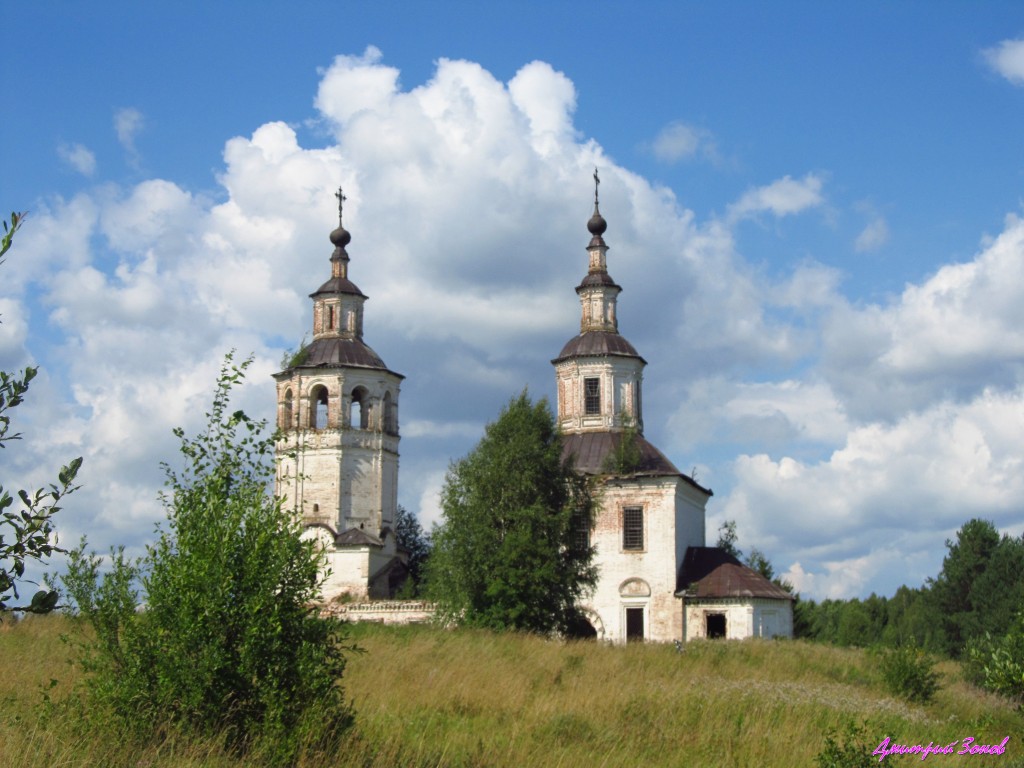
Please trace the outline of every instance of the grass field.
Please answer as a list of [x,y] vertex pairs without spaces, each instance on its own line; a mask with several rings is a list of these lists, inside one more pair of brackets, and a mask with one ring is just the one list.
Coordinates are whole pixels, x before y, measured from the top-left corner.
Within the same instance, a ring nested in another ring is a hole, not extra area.
[[[365,652],[351,657],[344,688],[357,710],[356,727],[337,753],[305,755],[300,766],[554,766],[589,768],[620,766],[813,766],[827,731],[851,721],[863,725],[869,753],[887,735],[895,744],[946,743],[972,736],[978,743],[997,743],[1010,736],[1007,755],[931,755],[926,764],[1024,766],[1024,715],[1007,702],[963,683],[956,663],[941,663],[942,688],[930,705],[912,705],[888,695],[871,653],[793,641],[708,642],[692,644],[680,655],[673,646],[635,645],[624,648],[548,641],[536,637],[416,626],[395,628],[359,624],[351,633]],[[0,625],[0,766],[240,766],[249,764],[225,754],[215,740],[134,745],[106,734],[76,734],[64,723],[39,724],[41,689],[57,679],[51,697],[67,696],[78,676],[59,635],[76,630],[73,621],[59,615]],[[918,764],[918,756],[889,756],[884,765]]]

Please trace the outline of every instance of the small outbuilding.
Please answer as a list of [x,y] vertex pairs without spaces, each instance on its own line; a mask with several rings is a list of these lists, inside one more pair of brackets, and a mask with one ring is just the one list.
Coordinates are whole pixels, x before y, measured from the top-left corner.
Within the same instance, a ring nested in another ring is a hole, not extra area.
[[729,639],[793,637],[793,595],[744,564],[728,552],[718,547],[691,547],[687,549],[678,574],[676,596],[682,600],[683,640],[723,638]]

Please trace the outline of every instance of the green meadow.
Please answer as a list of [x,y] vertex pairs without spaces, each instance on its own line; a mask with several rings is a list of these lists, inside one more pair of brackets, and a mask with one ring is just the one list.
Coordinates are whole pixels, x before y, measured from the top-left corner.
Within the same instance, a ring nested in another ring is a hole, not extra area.
[[[997,743],[1010,736],[1006,755],[930,755],[928,765],[1024,767],[1024,716],[1013,704],[965,683],[956,662],[940,662],[941,688],[929,705],[913,705],[888,694],[871,652],[797,641],[702,642],[690,644],[682,654],[670,645],[634,645],[623,647],[551,641],[533,636],[419,626],[355,625],[350,636],[364,651],[351,655],[343,685],[356,710],[356,725],[337,747],[308,746],[297,765],[381,767],[408,766],[549,766],[588,768],[638,766],[814,766],[830,729],[842,731],[851,722],[862,728],[868,754],[886,737],[899,744],[946,743],[972,736],[979,743]],[[82,631],[75,620],[55,614],[0,624],[0,766],[129,766],[133,768],[252,765],[252,760],[235,758],[215,739],[196,741],[169,736],[159,743],[137,744],[112,732],[81,732],[73,718],[41,715],[43,692],[56,702],[72,694],[80,675],[61,636]],[[911,765],[921,758],[909,755],[885,757],[884,765]]]

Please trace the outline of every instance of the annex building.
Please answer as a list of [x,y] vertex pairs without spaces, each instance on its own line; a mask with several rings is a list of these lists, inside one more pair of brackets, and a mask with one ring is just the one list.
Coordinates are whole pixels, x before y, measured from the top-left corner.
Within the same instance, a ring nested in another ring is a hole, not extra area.
[[[663,642],[707,638],[792,636],[792,596],[720,549],[705,547],[705,507],[713,492],[682,472],[643,436],[643,370],[647,363],[618,330],[617,300],[622,289],[610,276],[607,265],[606,222],[600,212],[595,171],[594,213],[588,220],[587,272],[576,288],[581,307],[580,329],[553,360],[557,395],[556,420],[565,440],[563,449],[578,471],[594,477],[601,490],[589,536],[599,574],[597,585],[581,606],[589,624],[588,635],[615,643],[645,640]],[[344,198],[339,189],[339,227],[332,232],[331,276],[313,295],[313,338],[276,377],[279,425],[284,436],[278,445],[278,492],[327,551],[330,574],[324,599],[382,600],[393,596],[406,575],[404,554],[396,545],[393,528],[397,511],[399,390],[403,376],[391,370],[363,340],[363,305],[367,297],[348,278],[350,235],[340,223]]]

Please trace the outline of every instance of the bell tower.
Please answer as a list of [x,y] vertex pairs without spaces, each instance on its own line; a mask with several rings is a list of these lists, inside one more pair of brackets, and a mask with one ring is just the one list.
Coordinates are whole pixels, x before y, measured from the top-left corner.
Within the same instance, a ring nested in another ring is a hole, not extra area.
[[310,295],[313,302],[312,341],[292,356],[284,370],[274,375],[277,392],[277,422],[282,434],[277,447],[277,494],[285,499],[284,508],[294,512],[326,549],[331,576],[324,588],[326,598],[345,592],[356,597],[387,597],[389,577],[397,558],[393,529],[396,517],[399,452],[398,403],[402,375],[390,370],[376,353],[363,341],[363,309],[367,298],[348,277],[350,234],[342,224],[345,198],[340,188],[337,193],[339,225],[329,236],[333,246],[330,278]]
[[683,636],[681,605],[676,597],[676,577],[688,547],[704,545],[706,503],[712,492],[681,473],[663,453],[644,438],[642,386],[646,362],[618,330],[617,299],[622,289],[608,274],[604,234],[608,226],[599,209],[598,192],[600,181],[595,170],[594,211],[586,226],[591,236],[588,246],[588,271],[575,289],[581,304],[580,332],[566,343],[554,361],[557,395],[557,421],[563,436],[563,457],[571,462],[577,472],[593,477],[600,489],[592,526],[577,533],[594,551],[594,563],[600,572],[596,586],[580,605],[590,627],[590,634],[618,643],[648,639],[666,642]]
[[608,226],[599,209],[598,188],[600,181],[595,170],[594,212],[587,224],[591,239],[587,247],[589,258],[588,271],[576,289],[581,305],[580,334],[569,341],[555,360],[557,391],[557,418],[560,429],[567,435],[589,432],[620,432],[632,425],[641,436],[643,429],[641,388],[646,362],[618,331],[617,298],[622,289],[608,274],[606,256],[609,249],[602,237]]

